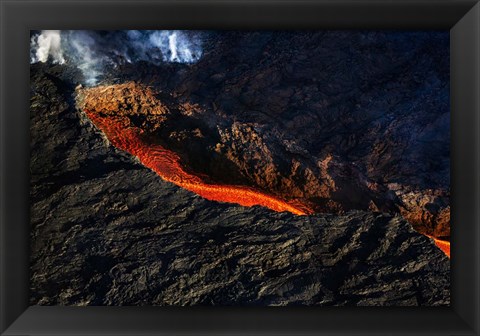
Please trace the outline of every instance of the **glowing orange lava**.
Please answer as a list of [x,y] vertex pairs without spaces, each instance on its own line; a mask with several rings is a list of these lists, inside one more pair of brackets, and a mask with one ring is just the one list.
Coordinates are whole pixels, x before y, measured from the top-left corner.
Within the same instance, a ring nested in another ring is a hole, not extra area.
[[431,236],[426,236],[432,239],[433,239],[437,247],[440,249],[450,258],[450,242],[448,241],[440,240]]
[[279,212],[287,211],[297,215],[305,215],[309,212],[297,206],[292,205],[275,197],[244,186],[224,185],[207,184],[199,177],[185,171],[180,162],[180,157],[175,153],[166,149],[159,145],[146,143],[142,138],[143,131],[139,128],[131,127],[129,120],[126,118],[121,118],[103,117],[97,113],[85,110],[86,113],[95,125],[103,131],[109,140],[115,147],[128,152],[140,159],[141,163],[154,171],[163,179],[195,193],[209,200],[232,203],[236,203],[245,206],[253,206],[257,205],[266,207]]
[[[128,152],[139,158],[142,164],[154,171],[163,179],[195,193],[209,200],[239,204],[243,206],[263,206],[278,212],[287,211],[297,215],[304,215],[314,213],[306,207],[293,205],[275,197],[245,186],[206,184],[200,177],[189,173],[182,167],[180,157],[175,153],[159,145],[146,143],[142,138],[143,130],[131,126],[130,121],[125,117],[114,118],[110,116],[105,116],[85,110],[86,114],[95,125],[102,130],[109,140],[115,147]],[[450,242],[437,239],[433,237],[425,235],[434,240],[435,244],[450,258]]]

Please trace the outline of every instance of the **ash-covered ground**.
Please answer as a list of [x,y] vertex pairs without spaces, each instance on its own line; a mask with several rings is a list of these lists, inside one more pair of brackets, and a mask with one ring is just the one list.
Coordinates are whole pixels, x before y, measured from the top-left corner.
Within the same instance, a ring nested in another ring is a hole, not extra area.
[[[425,234],[447,240],[450,234],[449,179],[449,67],[448,32],[212,32],[202,35],[202,55],[192,63],[142,61],[107,64],[93,87],[75,89],[79,83],[86,84],[86,73],[67,59],[64,65],[38,62],[31,65],[31,304],[50,305],[408,305],[417,306],[450,305],[450,261]],[[250,207],[210,201],[163,180],[129,153],[117,149],[85,114],[85,107],[98,114],[122,117],[145,134],[145,141],[161,145],[178,154],[185,168],[211,183],[247,186],[308,209],[312,215],[299,216],[286,212],[279,213],[260,206]],[[93,90],[92,99],[84,101],[81,90]],[[146,89],[154,91],[154,100],[145,100]]]

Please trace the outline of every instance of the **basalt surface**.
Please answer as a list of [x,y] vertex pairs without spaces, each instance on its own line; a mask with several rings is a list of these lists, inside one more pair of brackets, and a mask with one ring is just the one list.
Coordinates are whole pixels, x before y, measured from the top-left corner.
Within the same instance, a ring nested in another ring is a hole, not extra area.
[[[299,37],[286,33],[229,33],[206,40],[204,57],[194,65],[167,64],[155,67],[146,63],[126,65],[107,73],[102,86],[74,89],[82,76],[67,66],[31,65],[31,304],[94,305],[442,305],[450,304],[450,260],[434,245],[433,240],[411,229],[436,237],[449,237],[448,138],[438,132],[448,132],[448,102],[437,99],[449,75],[437,71],[445,55],[437,55],[433,42],[444,43],[443,37],[422,40],[421,34],[408,52],[398,52],[390,34],[378,45],[360,33],[350,45],[336,35],[338,48],[329,47],[329,33],[304,33]],[[269,209],[269,205],[248,207],[208,200],[207,196],[179,184],[194,181],[209,185],[228,185],[264,193],[302,212],[315,214],[301,217],[288,209]],[[140,143],[174,153],[172,169],[163,177],[136,152],[122,148],[120,140],[101,126],[112,125],[131,132]],[[371,61],[361,51],[386,47],[386,60]],[[286,43],[302,45],[313,58],[285,49]],[[328,52],[333,53],[334,60],[320,57]],[[347,71],[345,55],[353,56]],[[178,168],[193,180],[183,180]],[[378,85],[392,90],[378,92]],[[407,72],[397,64],[409,65]]]
[[262,207],[244,207],[209,201],[163,180],[131,156],[115,148],[84,114],[75,109],[68,85],[56,77],[36,69],[32,85],[31,218],[31,304],[52,305],[282,305],[291,304],[336,305],[449,305],[449,260],[433,243],[431,239],[419,234],[401,217],[362,211],[349,212],[345,215],[321,214],[310,216],[297,216],[288,212],[279,213]]
[[[449,110],[448,35],[441,33],[426,33],[396,34],[391,32],[365,33],[360,32],[246,33],[227,32],[218,34],[213,33],[205,40],[205,53],[200,61],[192,65],[170,64],[155,67],[146,63],[124,65],[107,75],[106,82],[121,84],[87,90],[90,98],[80,104],[91,111],[126,116],[132,126],[141,128],[149,137],[149,141],[160,144],[178,154],[184,166],[216,183],[251,186],[298,205],[307,213],[344,213],[352,209],[400,213],[421,233],[448,240],[450,235],[449,124]],[[149,113],[148,105],[154,100],[162,114]],[[154,94],[146,99],[142,85],[149,86]]]
[[[437,209],[431,201],[441,199],[446,195],[438,190],[427,190],[405,193],[397,184],[390,184],[391,191],[397,191],[399,198],[395,199],[375,182],[370,181],[358,172],[352,173],[348,163],[336,164],[332,163],[332,154],[320,162],[321,174],[315,178],[316,183],[305,181],[309,190],[324,192],[326,197],[331,197],[324,206],[330,206],[321,208],[303,193],[299,193],[292,181],[299,181],[293,172],[282,191],[270,189],[262,183],[257,183],[232,164],[232,159],[213,152],[226,143],[215,143],[212,139],[220,141],[221,137],[216,130],[208,129],[203,121],[203,114],[190,105],[175,105],[171,99],[154,92],[151,88],[130,82],[125,84],[98,86],[94,88],[77,88],[76,94],[78,106],[115,146],[135,156],[147,167],[152,169],[165,180],[198,194],[210,200],[234,203],[247,206],[260,205],[278,211],[287,211],[299,215],[311,214],[317,212],[344,213],[348,204],[363,210],[362,203],[369,211],[380,211],[376,204],[386,204],[391,207],[382,207],[383,211],[402,214],[418,231],[431,237],[441,237],[442,250],[450,256],[448,237],[428,230],[434,222],[449,227],[449,206],[445,204],[448,200],[443,199],[445,207]],[[242,137],[240,143],[255,149],[262,148],[262,152],[255,157],[256,161],[266,160],[272,162],[271,169],[256,171],[256,176],[262,176],[268,179],[278,166],[273,160],[272,153],[253,129],[249,129],[248,135]],[[203,168],[195,171],[189,164],[192,156],[197,157]],[[344,183],[348,183],[344,194],[334,194]],[[300,163],[294,157],[291,163],[294,170],[299,168]],[[170,102],[169,107],[162,104],[161,98]],[[359,203],[350,203],[355,197]],[[253,150],[248,150],[246,155],[250,155]],[[363,193],[355,196],[354,192]],[[237,145],[231,144],[234,150]],[[352,192],[352,184],[356,188]],[[437,211],[435,216],[430,213]]]

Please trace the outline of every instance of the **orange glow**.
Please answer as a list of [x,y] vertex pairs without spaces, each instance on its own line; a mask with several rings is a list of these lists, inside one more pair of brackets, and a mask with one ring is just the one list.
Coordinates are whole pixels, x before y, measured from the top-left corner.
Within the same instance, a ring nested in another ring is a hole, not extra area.
[[429,235],[425,234],[428,238],[432,239],[438,248],[441,250],[450,258],[450,242],[448,241],[441,240]]
[[[187,172],[182,166],[180,157],[175,153],[156,144],[148,144],[142,139],[143,129],[132,127],[127,117],[118,117],[104,116],[85,110],[88,116],[96,126],[102,130],[112,144],[116,147],[138,157],[142,164],[156,172],[161,178],[176,185],[193,192],[209,200],[223,202],[239,204],[243,206],[263,206],[278,212],[287,211],[297,215],[306,215],[314,212],[301,205],[293,205],[275,197],[245,186],[206,184],[200,177]],[[434,240],[435,244],[450,258],[450,242],[437,239],[433,237],[425,235]]]
[[450,242],[437,239],[433,237],[431,237],[434,241],[438,248],[440,248],[450,259]]
[[104,132],[108,139],[115,147],[128,152],[134,156],[138,157],[142,164],[154,171],[163,179],[195,193],[209,200],[222,202],[235,203],[244,206],[253,206],[257,205],[266,207],[279,212],[287,211],[297,215],[305,215],[312,212],[290,204],[275,197],[245,186],[223,185],[207,184],[199,177],[185,171],[181,164],[180,157],[175,153],[166,149],[159,145],[146,143],[142,138],[143,130],[131,126],[129,120],[125,117],[103,117],[96,113],[86,110],[84,110],[93,123]]

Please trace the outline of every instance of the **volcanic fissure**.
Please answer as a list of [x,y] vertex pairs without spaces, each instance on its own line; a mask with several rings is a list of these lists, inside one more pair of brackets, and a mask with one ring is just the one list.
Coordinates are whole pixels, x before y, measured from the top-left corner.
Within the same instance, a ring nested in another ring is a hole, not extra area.
[[[257,183],[261,179],[268,180],[269,171],[257,172],[255,178],[245,173],[248,169],[240,169],[229,160],[218,154],[218,147],[225,147],[225,141],[222,143],[218,135],[211,136],[213,130],[197,115],[198,107],[187,105],[177,105],[171,96],[155,92],[150,88],[131,82],[125,84],[101,86],[90,88],[78,88],[77,93],[77,102],[79,107],[96,127],[100,129],[113,146],[138,158],[141,163],[155,172],[163,179],[211,201],[234,203],[244,206],[262,206],[278,212],[287,211],[296,215],[306,215],[318,212],[341,212],[355,207],[354,201],[346,197],[343,201],[337,197],[334,201],[309,197],[298,193],[283,186],[273,190],[268,190],[268,183]],[[392,205],[386,201],[380,199],[367,205],[372,210],[386,210],[390,212],[400,212],[408,219],[412,218],[411,213],[400,210],[394,211]],[[450,242],[420,231],[432,239],[445,254],[450,257]],[[323,169],[327,170],[333,157],[329,156],[323,160]],[[248,140],[258,141],[258,137],[253,133]],[[327,184],[336,184],[328,180],[330,175],[326,175]],[[350,172],[354,177],[357,172]],[[370,189],[375,190],[375,186]]]

